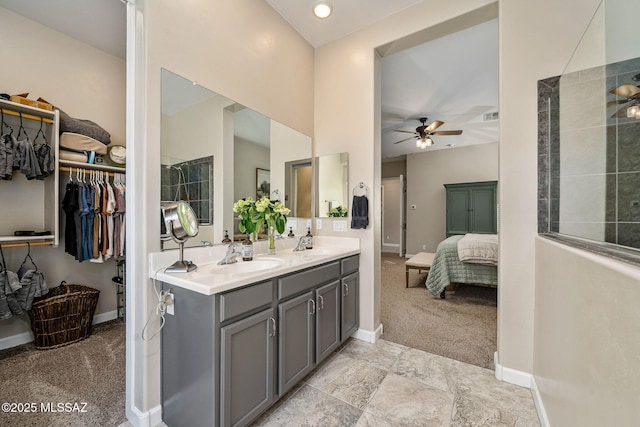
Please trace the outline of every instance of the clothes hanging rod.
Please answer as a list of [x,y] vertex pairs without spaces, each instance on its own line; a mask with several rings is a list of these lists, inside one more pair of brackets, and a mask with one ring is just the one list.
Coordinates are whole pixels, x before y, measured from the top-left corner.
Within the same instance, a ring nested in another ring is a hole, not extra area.
[[37,246],[49,246],[53,245],[53,241],[27,241],[29,242],[11,243],[0,243],[0,247],[4,248],[25,247],[32,246],[30,247]]
[[46,118],[41,117],[32,115],[31,114],[15,112],[15,111],[3,108],[2,107],[3,114],[5,114],[13,116],[20,117],[20,116],[25,119],[28,119],[40,122],[41,121],[49,124],[53,123],[53,120]]
[[[71,172],[71,169],[79,169],[92,170],[105,171],[109,173],[109,176],[113,176],[114,173],[126,174],[126,169],[115,167],[99,165],[91,164],[79,163],[71,164],[69,161],[64,163],[70,166],[59,166],[59,170],[65,172]],[[59,162],[62,164],[62,161]]]

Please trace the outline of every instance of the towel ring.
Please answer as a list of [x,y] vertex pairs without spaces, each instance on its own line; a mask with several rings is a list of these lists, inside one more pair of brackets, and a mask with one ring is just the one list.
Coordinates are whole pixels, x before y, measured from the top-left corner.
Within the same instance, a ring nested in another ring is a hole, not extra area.
[[[353,188],[353,195],[356,196],[367,196],[368,194],[368,190],[366,186],[365,186],[363,182],[360,182],[357,186]],[[358,194],[358,192],[362,192],[364,194]]]

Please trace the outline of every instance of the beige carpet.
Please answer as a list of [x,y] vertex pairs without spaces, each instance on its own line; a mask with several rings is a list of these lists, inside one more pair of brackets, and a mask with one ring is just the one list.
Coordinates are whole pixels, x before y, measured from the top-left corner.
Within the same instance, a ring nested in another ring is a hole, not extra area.
[[490,369],[494,368],[493,359],[497,346],[497,289],[477,286],[461,285],[453,292],[447,292],[447,297],[443,300],[436,296],[432,296],[425,286],[426,274],[418,274],[417,270],[410,270],[409,289],[405,288],[405,258],[401,258],[397,255],[384,253],[382,257],[382,279],[381,320],[384,327],[384,339],[432,353]]
[[[92,335],[85,340],[60,348],[49,350],[37,350],[30,344],[0,351],[0,403],[35,403],[36,413],[15,413],[0,411],[0,426],[7,427],[20,426],[48,427],[61,426],[117,426],[125,421],[125,324],[117,320],[94,326]],[[60,412],[43,412],[42,403],[47,410],[47,405]]]

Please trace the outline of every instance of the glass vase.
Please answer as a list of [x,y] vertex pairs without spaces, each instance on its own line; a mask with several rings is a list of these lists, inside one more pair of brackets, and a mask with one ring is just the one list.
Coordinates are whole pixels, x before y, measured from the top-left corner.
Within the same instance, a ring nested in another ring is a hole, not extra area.
[[274,226],[269,226],[267,231],[268,233],[269,250],[268,253],[270,255],[275,255],[276,253],[275,235],[276,231]]

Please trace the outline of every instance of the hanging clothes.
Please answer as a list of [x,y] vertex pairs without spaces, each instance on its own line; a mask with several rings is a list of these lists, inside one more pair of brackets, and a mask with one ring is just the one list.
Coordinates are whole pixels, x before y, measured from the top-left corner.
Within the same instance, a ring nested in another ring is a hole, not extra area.
[[15,148],[17,142],[15,138],[12,134],[13,130],[9,128],[10,133],[4,133],[0,138],[0,179],[5,180],[12,180]]
[[77,253],[78,253],[76,240],[77,236],[76,221],[76,216],[75,214],[79,207],[78,202],[78,184],[73,182],[68,182],[66,187],[62,205],[65,213],[65,252],[77,258]]

